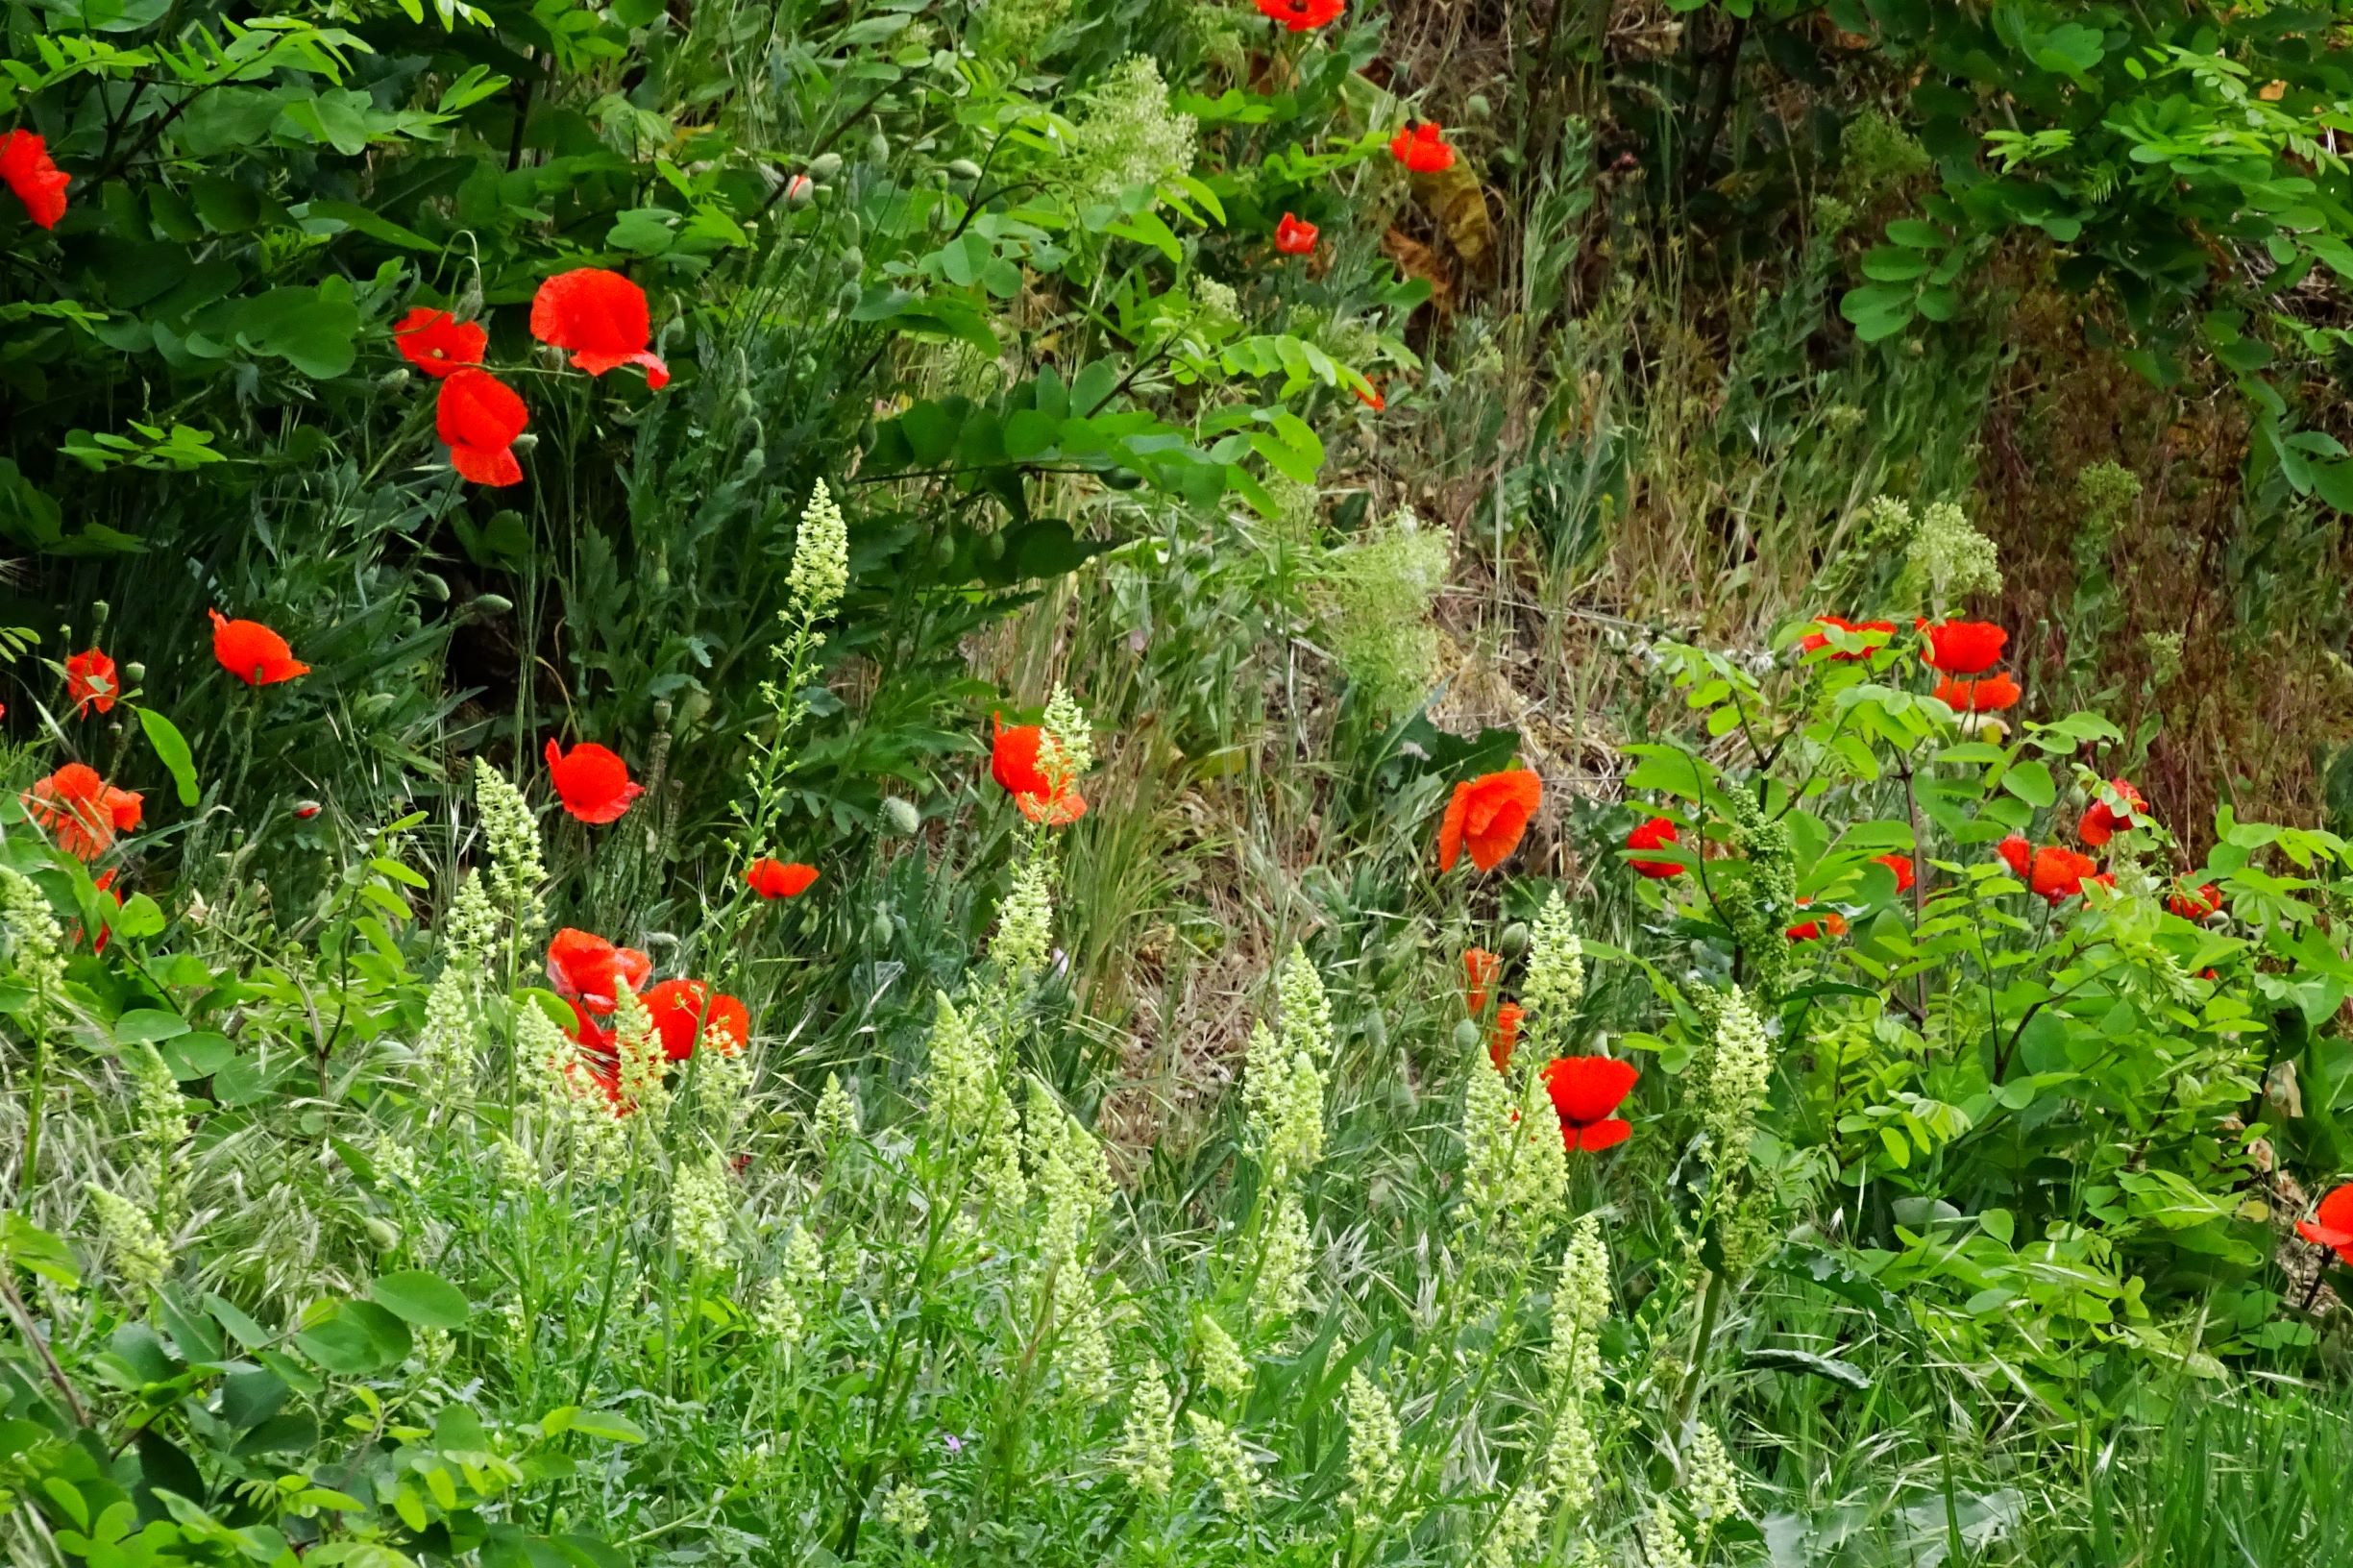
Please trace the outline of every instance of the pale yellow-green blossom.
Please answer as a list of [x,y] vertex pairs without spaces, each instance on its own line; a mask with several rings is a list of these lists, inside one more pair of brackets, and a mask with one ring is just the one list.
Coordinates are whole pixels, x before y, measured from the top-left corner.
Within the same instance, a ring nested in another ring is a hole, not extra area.
[[1257,1489],[1256,1467],[1237,1429],[1197,1409],[1187,1412],[1193,1453],[1215,1489],[1223,1508],[1230,1513],[1247,1513],[1251,1508]]
[[1215,1316],[1205,1311],[1196,1319],[1196,1347],[1206,1386],[1238,1400],[1247,1393],[1253,1378],[1252,1367],[1239,1347]]
[[671,1236],[681,1257],[709,1269],[725,1269],[735,1258],[732,1232],[734,1198],[725,1165],[716,1154],[681,1161],[674,1171],[670,1194]]
[[787,586],[793,609],[811,623],[828,616],[847,591],[847,546],[846,521],[823,478],[819,478],[800,518]]
[[1345,1509],[1379,1516],[1394,1502],[1403,1479],[1400,1423],[1387,1397],[1360,1366],[1351,1372],[1346,1390],[1350,1482],[1340,1500]]
[[130,1199],[91,1183],[86,1189],[97,1215],[99,1237],[114,1276],[129,1291],[149,1290],[160,1285],[171,1272],[171,1250],[147,1213]]
[[529,943],[543,922],[538,891],[547,878],[537,820],[527,801],[512,783],[486,760],[478,758],[475,772],[476,799],[489,851],[488,891],[523,943]]
[[1166,1496],[1173,1475],[1174,1414],[1172,1401],[1161,1363],[1148,1358],[1141,1373],[1131,1391],[1120,1442],[1112,1463],[1139,1490],[1154,1497]]

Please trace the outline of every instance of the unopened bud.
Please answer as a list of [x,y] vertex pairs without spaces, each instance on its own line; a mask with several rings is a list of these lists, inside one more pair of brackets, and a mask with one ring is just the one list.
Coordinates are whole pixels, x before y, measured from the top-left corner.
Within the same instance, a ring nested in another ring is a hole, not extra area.
[[514,607],[512,600],[504,596],[494,593],[484,593],[477,596],[472,601],[472,605],[478,614],[485,616],[500,616],[511,613]]
[[786,186],[786,199],[792,206],[804,206],[813,201],[817,185],[806,174],[797,174],[791,178]]
[[1497,948],[1500,954],[1507,958],[1515,958],[1527,949],[1530,939],[1530,929],[1526,921],[1513,921],[1505,928],[1498,938]]
[[806,171],[809,178],[820,183],[827,183],[837,177],[842,167],[843,159],[839,154],[828,152],[812,160]]
[[957,159],[946,165],[946,173],[955,181],[967,184],[976,183],[981,177],[980,165],[968,159]]
[[1467,1018],[1457,1024],[1453,1034],[1454,1042],[1458,1051],[1466,1053],[1475,1049],[1480,1045],[1481,1038],[1479,1026],[1475,1021]]
[[890,831],[901,836],[912,836],[920,827],[920,814],[913,802],[901,796],[890,796],[883,802],[883,817]]
[[294,815],[299,819],[306,821],[316,817],[322,809],[321,803],[314,799],[305,799],[297,802],[293,809]]

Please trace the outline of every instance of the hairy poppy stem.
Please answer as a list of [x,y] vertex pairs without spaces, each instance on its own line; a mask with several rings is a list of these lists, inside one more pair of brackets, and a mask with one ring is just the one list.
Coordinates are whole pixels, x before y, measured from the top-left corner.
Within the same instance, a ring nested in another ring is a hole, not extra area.
[[1691,1360],[1674,1408],[1673,1419],[1668,1428],[1670,1433],[1679,1433],[1690,1418],[1703,1375],[1706,1359],[1726,1292],[1726,1272],[1720,1268],[1711,1271],[1702,1305],[1700,1321],[1696,1330]]

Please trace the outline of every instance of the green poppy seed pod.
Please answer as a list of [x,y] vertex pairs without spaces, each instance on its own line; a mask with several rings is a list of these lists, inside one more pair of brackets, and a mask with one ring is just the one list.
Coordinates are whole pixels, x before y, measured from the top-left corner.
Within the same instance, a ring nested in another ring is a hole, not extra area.
[[981,178],[981,170],[978,164],[968,159],[960,158],[946,164],[946,172],[950,178],[960,183],[968,184],[976,183]]
[[1466,1018],[1458,1023],[1453,1033],[1454,1041],[1458,1051],[1467,1053],[1478,1048],[1481,1042],[1479,1025],[1473,1020]]
[[887,908],[879,908],[874,911],[870,926],[869,939],[873,945],[886,946],[891,943],[895,928],[891,911]]
[[370,1216],[364,1222],[364,1226],[373,1243],[382,1252],[391,1252],[400,1246],[402,1239],[402,1232],[399,1226],[380,1216]]
[[901,836],[912,836],[920,827],[920,815],[914,803],[901,796],[890,796],[883,802],[883,815],[886,824],[891,831]]
[[1516,958],[1527,949],[1530,938],[1530,929],[1526,921],[1513,921],[1503,930],[1498,939],[1497,949],[1501,955],[1507,958]]
[[504,596],[494,593],[484,593],[477,596],[472,602],[477,612],[484,616],[501,616],[510,613],[514,608],[512,600]]
[[653,706],[653,716],[657,726],[667,728],[671,723],[674,712],[673,704],[668,698],[657,699]]
[[838,176],[842,167],[843,159],[839,154],[828,152],[813,159],[809,164],[806,171],[811,178],[821,184],[830,182]]
[[110,613],[110,605],[106,600],[97,600],[92,604],[93,624],[93,631],[102,631]]

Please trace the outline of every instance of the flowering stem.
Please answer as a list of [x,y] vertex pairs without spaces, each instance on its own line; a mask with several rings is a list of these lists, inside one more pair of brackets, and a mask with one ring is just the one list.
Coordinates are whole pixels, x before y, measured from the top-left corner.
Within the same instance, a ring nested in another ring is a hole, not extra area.
[[1689,1366],[1675,1405],[1673,1419],[1667,1430],[1672,1433],[1679,1433],[1690,1418],[1703,1374],[1705,1361],[1726,1292],[1726,1276],[1722,1268],[1711,1271],[1703,1301]]
[[34,1031],[35,1060],[28,1091],[28,1121],[17,1181],[17,1189],[21,1207],[29,1220],[36,1184],[37,1164],[43,1120],[42,1115],[46,1077],[50,1055],[47,1031],[37,1024]]

